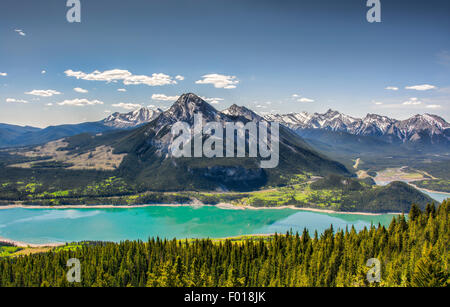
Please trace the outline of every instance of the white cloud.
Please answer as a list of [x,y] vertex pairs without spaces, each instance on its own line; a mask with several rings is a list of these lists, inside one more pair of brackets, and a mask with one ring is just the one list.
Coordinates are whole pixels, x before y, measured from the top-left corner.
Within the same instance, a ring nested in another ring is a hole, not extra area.
[[314,100],[309,98],[303,97],[297,100],[298,102],[309,103],[314,102]]
[[384,103],[380,102],[374,102],[375,105],[382,105]]
[[417,99],[419,98],[410,98],[410,99],[402,103],[404,105],[419,105],[423,103],[419,100]]
[[1,72],[0,71],[0,76],[7,76],[7,73]]
[[11,98],[6,98],[6,102],[11,103],[28,103],[28,101],[19,99]]
[[436,86],[427,84],[422,84],[424,85],[419,85],[409,86],[405,87],[405,89],[421,91],[424,91],[434,89],[436,88]]
[[95,81],[103,81],[110,82],[116,80],[123,80],[133,75],[129,71],[125,70],[113,69],[114,70],[109,70],[102,72],[96,70],[90,74],[79,71],[67,70],[64,72],[66,76],[73,77],[84,80]]
[[123,88],[119,88],[118,90],[117,88],[117,91],[122,92],[126,92],[127,90]]
[[121,108],[128,110],[135,110],[143,107],[139,104],[127,103],[122,102],[120,103],[111,105],[114,107]]
[[41,73],[42,74],[46,74],[46,70],[42,70]]
[[22,36],[26,36],[26,34],[23,30],[17,29],[13,30],[18,33],[18,34]]
[[437,108],[441,108],[441,105],[437,105],[433,104],[434,105],[427,105],[426,108],[437,109]]
[[49,106],[53,106],[53,103],[48,103],[45,105]]
[[122,82],[126,85],[135,85],[144,84],[150,86],[161,86],[171,84],[176,84],[176,81],[172,80],[173,79],[169,76],[162,73],[155,73],[150,77],[151,76],[141,75],[134,75],[127,78]]
[[397,87],[393,86],[389,86],[384,89],[388,90],[397,91],[400,89]]
[[311,103],[315,101],[315,100],[309,98],[303,97],[301,96],[303,95],[298,94],[294,94],[290,97],[293,99],[297,101],[298,102],[307,103]]
[[236,78],[236,76],[229,76],[218,74],[208,74],[202,76],[203,80],[198,80],[194,83],[199,84],[213,84],[215,88],[234,89],[239,82]]
[[161,101],[175,101],[180,97],[178,96],[168,96],[164,94],[153,94],[152,96],[152,100]]
[[88,93],[88,90],[81,88],[77,87],[73,89],[75,92],[82,93]]
[[32,90],[34,91],[26,92],[25,93],[25,94],[38,96],[45,97],[50,97],[54,95],[58,95],[61,94],[61,93],[55,90]]
[[91,73],[85,73],[81,71],[66,70],[65,72],[66,76],[73,77],[84,80],[95,81],[100,81],[111,82],[122,81],[126,85],[135,85],[144,84],[150,86],[159,86],[178,83],[170,76],[162,73],[154,73],[150,76],[144,75],[134,75],[127,70],[114,69],[101,72],[97,70]]
[[178,81],[183,81],[185,79],[184,76],[178,75],[174,77],[176,78],[174,79],[180,80]]
[[105,104],[101,101],[97,100],[79,99],[74,99],[70,100],[65,100],[56,104],[62,106],[66,105],[71,106],[78,106],[82,107],[83,106],[97,105],[101,105]]

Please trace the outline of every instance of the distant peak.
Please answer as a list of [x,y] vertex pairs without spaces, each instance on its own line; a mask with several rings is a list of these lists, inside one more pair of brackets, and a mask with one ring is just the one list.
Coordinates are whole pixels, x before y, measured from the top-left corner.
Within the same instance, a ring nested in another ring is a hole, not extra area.
[[244,106],[239,106],[236,104],[231,105],[228,109],[225,110],[232,112],[237,112],[239,113],[245,111],[243,112],[247,111],[251,111],[249,109]]
[[135,127],[145,123],[149,122],[158,116],[162,111],[159,109],[151,110],[146,107],[141,107],[141,108],[125,113],[116,112],[110,115],[105,119],[102,122],[107,126],[118,128],[126,128]]
[[338,111],[334,110],[330,108],[331,109],[329,109],[324,113],[322,114],[318,113],[314,113],[319,116],[323,116],[327,117],[327,118],[336,116],[340,114],[342,114]]
[[135,113],[140,113],[147,112],[150,110],[146,107],[141,107],[133,111]]
[[231,116],[241,116],[249,120],[252,120],[256,119],[260,121],[261,117],[251,110],[244,106],[239,106],[235,104],[234,104],[222,112],[223,114]]
[[365,118],[368,119],[378,119],[387,118],[389,117],[377,114],[372,113],[368,113]]

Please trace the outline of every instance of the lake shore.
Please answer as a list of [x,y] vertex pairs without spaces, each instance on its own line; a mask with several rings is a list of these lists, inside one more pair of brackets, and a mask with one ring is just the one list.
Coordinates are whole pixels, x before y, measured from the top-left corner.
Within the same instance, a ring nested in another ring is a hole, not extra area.
[[53,206],[26,205],[14,204],[10,205],[0,206],[0,210],[5,209],[21,208],[30,209],[97,209],[120,208],[137,208],[157,206],[168,207],[175,207],[190,206],[194,207],[199,205],[181,204],[153,204],[131,205],[75,205]]
[[295,210],[315,212],[319,213],[336,214],[362,215],[369,216],[376,216],[388,214],[395,215],[399,215],[403,213],[381,213],[359,212],[352,212],[336,211],[328,209],[308,208],[303,208],[292,206],[267,207],[242,206],[235,205],[226,203],[221,203],[215,206],[222,209],[237,210],[264,210],[271,209],[275,210],[284,209],[290,209]]
[[434,193],[438,194],[449,195],[450,193],[446,192],[430,190],[425,188],[419,187],[416,185],[410,182],[408,182],[408,184],[419,190],[425,191],[429,193]]
[[324,209],[289,206],[267,207],[241,206],[228,203],[220,203],[216,205],[209,205],[198,203],[192,204],[153,204],[131,205],[78,205],[56,206],[42,206],[22,205],[16,204],[12,205],[0,206],[0,210],[5,209],[21,208],[30,209],[104,209],[123,208],[128,209],[150,207],[194,207],[192,208],[207,206],[215,207],[226,210],[273,210],[290,209],[294,210],[315,212],[319,213],[336,214],[361,215],[370,216],[376,216],[388,214],[393,215],[399,215],[403,213],[395,212],[382,213],[360,212],[352,212],[336,211],[328,209]]
[[63,246],[67,243],[50,243],[36,244],[19,241],[6,238],[0,237],[0,242],[7,243],[13,245],[17,247],[25,247],[23,248],[30,247],[34,248],[45,247],[56,247]]

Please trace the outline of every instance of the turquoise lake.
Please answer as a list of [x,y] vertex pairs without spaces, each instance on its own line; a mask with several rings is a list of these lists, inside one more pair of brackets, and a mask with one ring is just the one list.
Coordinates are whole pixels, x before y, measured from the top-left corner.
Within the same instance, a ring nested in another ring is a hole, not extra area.
[[[210,206],[196,207],[186,206],[180,207],[152,206],[150,207],[124,208],[57,209],[30,209],[22,208],[0,209],[0,237],[36,244],[90,240],[114,241],[118,242],[124,240],[146,240],[150,237],[175,238],[222,238],[242,235],[259,234],[284,233],[290,230],[302,232],[305,227],[312,233],[316,230],[320,233],[332,225],[336,229],[354,226],[357,231],[374,224],[388,225],[392,219],[393,215],[379,215],[375,216],[363,215],[321,213],[288,209],[238,210],[229,210]],[[450,194],[442,193],[433,193],[422,191],[438,201],[449,198]],[[378,181],[377,184],[384,185],[388,183]]]
[[228,210],[210,206],[196,207],[175,207],[151,206],[153,207],[88,209],[36,209],[14,208],[0,210],[0,237],[35,244],[89,240],[115,241],[140,239],[146,241],[149,237],[176,238],[219,238],[250,234],[257,234],[284,233],[290,229],[301,232],[306,227],[312,234],[316,229],[320,234],[332,224],[335,229],[344,229],[353,225],[359,231],[365,226],[380,223],[387,226],[392,219],[393,215],[379,215],[375,216],[342,214],[329,214],[287,209],[241,210]]

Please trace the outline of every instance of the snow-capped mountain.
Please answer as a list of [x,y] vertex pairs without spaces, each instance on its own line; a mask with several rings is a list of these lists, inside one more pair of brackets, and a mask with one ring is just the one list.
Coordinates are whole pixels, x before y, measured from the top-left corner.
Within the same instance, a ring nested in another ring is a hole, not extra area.
[[440,117],[436,115],[427,114],[421,115],[417,115],[405,120],[398,120],[375,114],[369,114],[363,119],[352,117],[330,109],[325,113],[322,114],[318,113],[310,114],[306,112],[285,114],[285,115],[274,114],[266,115],[265,118],[270,121],[276,121],[281,123],[296,131],[310,129],[320,129],[337,132],[345,132],[354,135],[380,137],[392,143],[399,142],[405,143],[422,141],[421,142],[445,144],[450,143],[450,124]]
[[[264,119],[245,107],[232,106],[227,110],[220,112],[200,97],[192,93],[182,94],[171,107],[149,123],[132,130],[109,135],[105,139],[103,135],[95,136],[97,144],[107,144],[128,155],[124,171],[134,178],[138,178],[143,184],[153,184],[162,190],[167,189],[190,189],[199,187],[220,188],[230,189],[230,187],[243,189],[264,184],[277,177],[269,175],[272,171],[278,174],[282,171],[285,175],[307,171],[315,174],[324,175],[334,173],[350,175],[345,166],[317,152],[305,143],[300,136],[284,126],[279,128],[279,165],[275,170],[261,168],[261,157],[247,157],[243,159],[222,159],[218,157],[210,160],[205,157],[175,159],[172,154],[171,148],[174,138],[172,131],[173,125],[179,121],[187,123],[193,128],[195,114],[202,113],[203,122],[247,122],[251,119],[256,121]],[[201,137],[206,140],[210,138],[205,134]],[[233,145],[233,149],[237,148],[237,139]],[[225,141],[223,149],[228,145]]]
[[101,122],[106,126],[119,129],[130,128],[136,127],[143,124],[151,121],[162,113],[162,109],[151,109],[143,107],[137,110],[127,113],[122,113],[116,112],[110,115]]
[[172,119],[174,121],[182,121],[187,122],[191,124],[193,123],[194,114],[201,113],[205,121],[221,121],[225,120],[225,116],[201,98],[193,93],[188,93],[180,96],[178,100],[166,111],[163,114],[164,117]]

